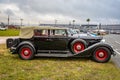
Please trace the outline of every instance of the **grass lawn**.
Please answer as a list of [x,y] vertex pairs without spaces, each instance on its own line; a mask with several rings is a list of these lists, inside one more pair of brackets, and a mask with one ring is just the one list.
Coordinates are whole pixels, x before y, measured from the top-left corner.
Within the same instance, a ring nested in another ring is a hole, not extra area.
[[1,31],[0,29],[0,36],[18,36],[19,34],[19,30],[17,29],[9,29],[5,31]]
[[4,44],[0,45],[0,80],[119,80],[120,78],[120,69],[115,66],[111,61],[107,63],[101,64],[103,63],[97,63],[89,59],[79,58],[43,58],[37,57],[33,60],[21,60],[16,53],[16,55],[14,55],[10,54],[7,49],[6,49]]

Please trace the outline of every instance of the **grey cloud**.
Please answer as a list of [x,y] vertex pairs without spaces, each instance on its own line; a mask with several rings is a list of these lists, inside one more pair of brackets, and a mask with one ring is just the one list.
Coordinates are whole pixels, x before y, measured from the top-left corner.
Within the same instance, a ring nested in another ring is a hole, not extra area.
[[10,9],[7,9],[3,12],[8,15],[15,16],[14,12]]
[[10,1],[5,0],[1,0],[1,1],[6,3],[10,2],[8,3],[13,3],[17,4],[21,11],[22,11],[27,14],[32,14],[34,12],[38,14],[46,15],[49,14],[49,15],[56,14],[60,15],[67,16],[79,19],[80,18],[94,18],[92,19],[101,18],[108,18],[119,19],[120,21],[120,14],[119,16],[120,10],[119,11],[120,5],[120,0],[8,0]]

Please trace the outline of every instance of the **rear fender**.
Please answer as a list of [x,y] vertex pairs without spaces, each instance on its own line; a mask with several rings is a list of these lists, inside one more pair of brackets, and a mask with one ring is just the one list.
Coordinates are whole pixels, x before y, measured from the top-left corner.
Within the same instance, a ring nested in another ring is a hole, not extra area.
[[35,53],[36,53],[36,50],[32,42],[28,41],[24,41],[22,42],[17,46],[16,51],[18,52],[20,47],[24,45],[28,45],[32,47]]

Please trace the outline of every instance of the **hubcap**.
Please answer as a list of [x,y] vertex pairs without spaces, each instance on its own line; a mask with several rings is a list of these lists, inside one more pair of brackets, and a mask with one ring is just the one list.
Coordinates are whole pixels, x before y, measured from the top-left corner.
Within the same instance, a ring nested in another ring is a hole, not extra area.
[[79,50],[81,50],[81,45],[77,45],[76,48]]
[[107,51],[103,49],[98,49],[96,52],[96,58],[99,60],[105,60],[106,59],[108,55],[107,56]]
[[28,55],[29,53],[28,49],[27,51],[26,49],[24,52],[25,55]]
[[32,52],[31,52],[30,48],[22,48],[21,52],[21,56],[26,59],[27,59],[31,56]]
[[73,46],[73,49],[76,54],[85,49],[85,48],[84,44],[80,42],[76,42]]
[[104,55],[103,51],[102,53],[101,51],[98,55],[100,56],[98,57],[103,57]]

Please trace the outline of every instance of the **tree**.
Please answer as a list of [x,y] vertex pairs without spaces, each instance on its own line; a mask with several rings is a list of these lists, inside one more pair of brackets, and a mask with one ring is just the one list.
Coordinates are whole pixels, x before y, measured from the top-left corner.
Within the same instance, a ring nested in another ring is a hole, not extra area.
[[88,27],[89,29],[89,24],[90,20],[89,17],[86,21],[88,22]]
[[88,22],[88,25],[90,21],[89,17],[86,21]]
[[73,28],[75,28],[75,23],[74,25],[75,21],[74,19],[73,22]]

